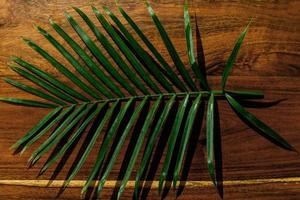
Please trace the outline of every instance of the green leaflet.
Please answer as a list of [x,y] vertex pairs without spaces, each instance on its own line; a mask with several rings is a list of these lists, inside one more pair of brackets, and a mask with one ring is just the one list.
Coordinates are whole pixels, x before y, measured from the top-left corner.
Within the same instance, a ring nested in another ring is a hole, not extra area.
[[222,76],[221,85],[223,91],[224,91],[228,77],[230,73],[236,59],[239,51],[241,47],[243,41],[248,31],[248,29],[251,23],[251,20],[244,30],[241,34],[232,51],[231,55],[229,57],[227,62]]
[[34,143],[42,136],[47,133],[50,129],[62,119],[66,116],[72,112],[75,107],[76,106],[70,106],[70,107],[62,111],[58,116],[54,118],[46,124],[45,128],[42,128],[44,129],[38,131],[36,135],[32,135],[34,136],[32,138],[28,138],[27,140],[23,142],[25,145],[22,150],[23,153],[29,146],[30,146]]
[[148,100],[148,97],[145,97],[141,103],[137,106],[126,127],[121,136],[113,153],[105,170],[103,175],[100,180],[97,190],[97,196],[98,196],[104,185],[106,181],[106,180],[112,169],[113,165],[117,158],[125,140],[130,132],[131,129],[134,124],[134,123]]
[[252,125],[260,130],[265,137],[272,141],[272,140],[276,142],[280,147],[290,150],[295,150],[286,140],[279,135],[272,129],[264,123],[258,119],[252,114],[246,110],[232,97],[228,94],[225,94],[227,100],[232,107],[240,116],[240,117],[244,119]]
[[11,64],[10,68],[17,73],[27,79],[39,86],[45,89],[49,92],[65,101],[72,103],[76,103],[78,102],[64,93],[62,92],[57,88],[40,78],[34,75],[33,75],[26,71],[20,68],[16,67],[12,65]]
[[[90,94],[92,93],[91,91],[92,89],[87,85],[85,83],[69,70],[53,57],[43,49],[39,46],[30,40],[28,39],[23,38],[24,41],[32,48],[44,58],[54,67],[63,74],[67,77],[75,84],[84,91],[88,94],[92,95]],[[79,98],[85,101],[89,101],[87,100],[89,99],[79,93],[78,98]]]
[[174,92],[174,90],[171,85],[165,78],[163,74],[161,69],[158,68],[156,64],[149,56],[146,52],[134,38],[130,32],[127,29],[121,22],[107,7],[102,7],[111,18],[113,20],[120,30],[122,32],[129,42],[129,43],[135,51],[136,53],[146,65],[148,70],[152,73],[155,79],[169,92]]
[[99,150],[98,156],[97,157],[96,162],[82,190],[82,194],[84,194],[87,190],[99,170],[104,159],[107,151],[108,151],[108,147],[113,137],[117,132],[122,121],[125,115],[132,104],[134,99],[132,97],[124,106],[119,113],[111,126],[107,134],[107,135],[104,139]]
[[105,73],[101,71],[101,70],[98,66],[88,54],[64,31],[60,26],[50,19],[50,23],[55,30],[71,47],[77,54],[85,63],[89,68],[101,82],[106,85],[106,87],[111,89],[111,91],[122,96],[122,94],[120,90],[115,84],[109,77],[105,75]]
[[155,115],[160,105],[162,100],[162,96],[160,96],[156,101],[149,112],[145,120],[145,122],[142,128],[138,138],[129,163],[123,179],[119,189],[117,197],[118,199],[120,198],[122,193],[124,190],[129,179],[135,163],[139,152],[142,146],[145,136],[153,122],[154,118]]
[[20,139],[13,145],[12,144],[11,149],[15,149],[15,150],[19,148],[22,144],[26,143],[30,138],[36,134],[45,126],[50,123],[53,119],[54,118],[61,112],[62,108],[63,107],[58,107],[50,112],[31,129]]
[[169,113],[175,101],[176,97],[174,94],[167,103],[153,131],[150,136],[149,142],[148,142],[139,168],[135,179],[135,184],[134,195],[137,200],[138,196],[138,192],[139,184],[141,178],[145,171],[150,158],[153,151],[154,146],[158,135],[162,130],[163,126],[164,126],[167,119],[169,115]]
[[188,118],[186,121],[184,128],[183,136],[182,137],[178,155],[177,157],[177,161],[176,161],[173,179],[173,187],[176,188],[177,181],[182,164],[184,155],[186,150],[187,146],[194,123],[195,118],[200,104],[201,102],[201,94],[199,94],[195,100],[194,100],[192,105],[188,114]]
[[[108,40],[100,31],[95,25],[84,12],[83,12],[78,8],[74,7],[75,10],[82,18],[93,32],[97,38],[109,54],[117,64],[120,68],[130,80],[134,80],[133,83],[139,83],[139,81],[136,76],[131,70],[123,59],[111,44]],[[125,81],[126,82],[121,82],[121,83],[131,95],[136,96],[137,94],[133,88]]]
[[174,149],[176,142],[182,123],[183,119],[186,109],[187,105],[189,101],[189,94],[187,94],[184,99],[179,106],[177,114],[176,114],[174,123],[172,127],[168,142],[168,146],[166,155],[161,172],[159,179],[159,185],[158,189],[159,193],[161,193],[163,186],[163,184],[167,176],[169,168],[173,154]]
[[104,117],[98,126],[89,144],[86,149],[81,158],[72,172],[69,176],[64,184],[64,187],[66,187],[75,176],[78,172],[86,160],[93,147],[96,142],[96,141],[103,129],[107,122],[111,117],[114,111],[116,106],[117,106],[118,102],[115,102],[112,107],[108,110]]
[[66,103],[44,92],[43,91],[32,87],[21,83],[17,81],[7,78],[3,78],[4,81],[9,84],[24,91],[34,95],[42,98],[53,102],[54,103],[58,104],[62,106],[67,105]]
[[46,140],[44,143],[43,143],[34,151],[29,159],[29,161],[31,164],[32,165],[36,163],[41,157],[43,155],[51,149],[51,147],[57,143],[61,137],[58,135],[63,135],[67,133],[75,124],[73,124],[73,121],[75,121],[76,117],[85,109],[86,105],[85,103],[77,108],[68,116],[66,118],[54,131]]
[[131,18],[123,9],[122,7],[117,4],[119,10],[123,16],[129,24],[137,34],[142,40],[155,57],[158,60],[165,70],[167,76],[172,83],[181,90],[183,91],[187,91],[184,84],[181,81],[169,65],[166,61],[158,51],[149,40],[147,37],[141,30],[138,26]]
[[45,163],[40,173],[42,173],[48,169],[55,161],[65,154],[65,153],[72,145],[76,140],[79,136],[80,137],[90,123],[100,112],[103,108],[103,106],[98,106],[95,111],[93,111],[90,115],[85,118],[79,127],[68,141],[60,150],[58,153]]
[[[120,49],[127,59],[138,73],[140,76],[151,89],[157,93],[160,93],[158,88],[150,77],[148,73],[144,70],[143,66],[141,65],[133,54],[128,48],[118,35],[113,28],[99,11],[94,7],[92,7],[93,10],[96,15],[97,18],[103,27],[110,36],[114,41],[118,47]],[[138,84],[139,89],[145,94],[150,94],[144,85],[145,84]]]
[[204,90],[208,90],[209,88],[205,78],[201,71],[199,66],[196,61],[194,53],[193,41],[192,36],[192,31],[190,23],[190,19],[188,9],[188,4],[187,0],[185,0],[184,9],[184,16],[185,32],[187,47],[187,51],[190,65],[197,78],[198,78]]
[[58,106],[53,104],[41,102],[37,101],[24,99],[14,98],[0,98],[0,101],[13,104],[19,105],[32,107],[49,108],[55,108]]
[[[49,74],[42,70],[41,70],[25,61],[21,59],[16,57],[12,57],[12,60],[35,75],[40,78],[32,80],[33,79],[29,79],[29,78],[33,76],[27,72],[24,76],[24,73],[22,74],[21,75],[28,79],[44,88],[48,91],[50,91],[54,94],[67,101],[71,103],[77,103],[77,101],[60,91],[53,91],[59,89],[63,91],[71,96],[75,98],[81,99],[82,98],[80,94],[76,91],[70,87],[58,80],[53,76]],[[49,85],[47,82],[51,83],[53,86]],[[19,69],[14,67],[13,67],[12,69]],[[16,71],[18,74],[21,70],[17,71]],[[85,100],[84,96],[82,100]],[[43,84],[43,85],[40,84],[44,83]]]
[[215,95],[211,94],[208,103],[207,115],[206,128],[206,132],[207,150],[207,161],[209,174],[212,180],[214,185],[217,186],[216,181],[215,169],[214,158],[215,160],[214,151],[214,138],[215,140],[214,134],[215,136],[214,129],[214,111],[215,113],[214,106],[215,102],[214,101],[214,96]]
[[[73,57],[56,39],[52,37],[53,36],[43,29],[41,27],[37,26],[37,30],[60,52],[72,65],[93,87],[99,91],[105,96],[108,98],[113,98],[113,96],[107,89],[102,86],[102,83],[101,83],[93,77],[91,73],[84,67],[80,64],[80,62]],[[96,92],[91,89],[89,92],[89,94],[93,97],[97,99],[101,99],[101,97]]]
[[157,17],[150,4],[146,1],[147,8],[149,13],[153,20],[157,28],[166,47],[175,65],[183,78],[190,88],[194,91],[198,90],[194,82],[190,76],[178,54],[168,35],[160,21],[158,17]]
[[75,30],[82,40],[93,54],[98,61],[106,70],[112,77],[122,85],[128,88],[129,87],[130,87],[127,82],[121,75],[113,66],[110,62],[104,55],[102,52],[91,39],[86,33],[78,24],[73,18],[73,17],[66,12],[65,11],[65,15],[67,19],[72,26],[74,30]]

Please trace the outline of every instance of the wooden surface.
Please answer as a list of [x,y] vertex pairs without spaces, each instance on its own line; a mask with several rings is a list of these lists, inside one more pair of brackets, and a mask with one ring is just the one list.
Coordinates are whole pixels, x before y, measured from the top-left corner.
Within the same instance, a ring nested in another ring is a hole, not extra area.
[[[189,1],[193,25],[195,21],[195,12],[200,27],[209,77],[209,83],[217,88],[220,81],[220,75],[230,51],[239,34],[250,18],[254,19],[229,82],[230,88],[261,90],[265,92],[267,100],[285,100],[273,107],[260,109],[248,109],[284,136],[296,149],[300,150],[300,40],[300,0],[267,0],[263,1],[237,0],[194,0]],[[225,102],[219,102],[219,108],[221,123],[224,190],[224,199],[299,199],[300,157],[296,154],[282,150],[258,135],[239,120]],[[43,0],[39,1],[0,0],[0,77],[8,77],[20,80],[18,76],[8,69],[9,56],[15,55],[31,61],[40,67],[60,77],[58,73],[21,41],[20,36],[31,38],[60,58],[57,52],[34,29],[33,24],[37,24],[54,34],[47,22],[50,17],[59,23],[73,36],[77,37],[64,18],[63,11],[67,10],[75,16],[70,6],[77,6],[81,8],[92,16],[89,5],[93,4],[97,7],[108,5],[114,10],[113,1],[50,1]],[[13,106],[0,103],[0,199],[54,199],[60,189],[52,185],[48,188],[34,184],[42,162],[32,169],[27,169],[27,160],[33,148],[21,156],[13,156],[9,150],[10,146],[48,112],[45,110]],[[187,63],[186,52],[183,29],[183,1],[156,1],[151,4],[164,24],[182,58]],[[126,0],[120,2],[167,58],[167,53],[146,11],[145,6],[137,1]],[[202,127],[188,175],[188,181],[209,181],[205,159],[205,148],[203,144],[204,130]],[[211,185],[189,186],[188,183],[179,199],[219,199],[215,190]],[[0,96],[32,97],[0,81]],[[76,181],[84,180],[94,162],[97,150],[95,148],[86,164],[77,176]],[[74,181],[75,186],[66,190],[58,199],[80,199],[80,189]],[[77,147],[56,179],[63,180],[76,156]],[[119,158],[109,178],[112,182],[118,177],[122,159]],[[104,188],[102,199],[109,199],[114,186]],[[159,199],[156,190],[151,190],[148,195],[149,199]],[[123,199],[131,199],[132,188],[125,191]],[[39,179],[46,180],[50,178],[54,168]],[[172,189],[166,198],[170,199],[176,198]],[[121,158],[127,149],[123,148]],[[252,182],[258,179],[264,182]],[[19,184],[14,184],[13,180],[17,180]],[[230,181],[237,183],[232,185]]]

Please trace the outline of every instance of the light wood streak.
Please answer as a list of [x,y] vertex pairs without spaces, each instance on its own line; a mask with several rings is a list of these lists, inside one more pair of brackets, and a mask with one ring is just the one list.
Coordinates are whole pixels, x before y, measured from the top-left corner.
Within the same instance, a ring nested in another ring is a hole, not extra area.
[[[231,186],[238,185],[245,185],[266,184],[279,183],[296,184],[300,184],[300,177],[290,177],[288,178],[283,178],[263,179],[237,180],[233,180],[223,181],[224,186],[225,185]],[[64,182],[64,180],[55,180],[51,182],[49,181],[51,180],[0,180],[0,185],[24,186],[33,187],[62,187]],[[188,181],[186,182],[185,183],[185,187],[208,187],[213,186],[212,182],[210,181]],[[73,180],[72,182],[71,180],[69,187],[77,188],[78,187],[83,187],[86,181],[82,180]],[[106,187],[115,187],[118,181],[112,180],[110,181],[106,181],[105,186]],[[126,187],[130,188],[134,188],[135,184],[135,181],[129,181]],[[157,188],[158,186],[158,181],[154,181],[151,183],[150,181],[151,185],[151,188]],[[150,184],[146,184],[146,182],[143,183],[146,185],[150,185]],[[95,185],[98,182],[94,182]]]

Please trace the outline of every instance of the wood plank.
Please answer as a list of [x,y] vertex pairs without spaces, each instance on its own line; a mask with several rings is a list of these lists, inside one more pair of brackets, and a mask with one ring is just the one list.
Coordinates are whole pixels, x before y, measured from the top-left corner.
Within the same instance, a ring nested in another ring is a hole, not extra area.
[[[197,20],[200,26],[205,54],[206,66],[209,76],[209,82],[213,88],[219,89],[220,77],[229,54],[239,34],[250,18],[254,19],[229,81],[229,87],[233,89],[258,90],[264,91],[266,95],[266,101],[279,100],[284,100],[274,107],[259,109],[250,108],[248,109],[276,130],[299,150],[300,146],[299,134],[300,126],[298,122],[300,118],[300,30],[300,1],[294,0],[266,1],[222,0],[218,1],[194,0],[190,2],[192,24]],[[300,195],[299,184],[299,169],[300,163],[299,156],[293,153],[282,150],[260,136],[240,121],[225,102],[219,102],[219,108],[221,123],[223,168],[225,199],[298,199]],[[107,5],[114,11],[113,1],[81,1],[77,0],[67,1],[30,1],[0,0],[0,77],[8,77],[28,83],[7,68],[10,56],[15,55],[31,61],[38,66],[60,78],[63,77],[20,40],[20,36],[33,39],[52,53],[62,62],[70,67],[67,63],[41,35],[34,29],[33,24],[38,24],[57,36],[51,28],[47,21],[51,17],[65,28],[67,32],[80,41],[63,16],[63,11],[66,10],[79,19],[69,5],[77,6],[93,17],[89,4],[93,4],[100,9],[102,5]],[[49,187],[16,185],[8,184],[17,181],[26,182],[33,180],[48,180],[57,166],[53,166],[50,171],[38,179],[36,177],[47,156],[42,159],[35,168],[27,169],[27,160],[31,152],[41,143],[39,142],[21,156],[14,156],[9,150],[10,146],[46,114],[46,110],[21,107],[0,103],[0,181],[9,183],[0,186],[0,199],[54,199],[60,189],[53,187]],[[164,24],[183,60],[187,64],[186,49],[183,28],[183,10],[182,1],[173,1],[151,1],[153,7]],[[125,0],[120,3],[137,22],[164,56],[172,63],[149,16],[143,3],[135,0]],[[196,148],[188,154],[192,159],[186,179],[191,182],[208,183],[209,179],[205,159],[205,127],[202,127],[195,139]],[[213,187],[207,185],[198,187],[186,186],[179,199],[218,199],[217,193]],[[112,187],[106,187],[103,192],[102,199],[110,199],[114,184],[122,172],[121,167],[129,141],[124,146],[121,153],[109,178]],[[0,96],[10,96],[28,98],[33,97],[0,81]],[[81,183],[87,176],[94,163],[98,149],[95,148],[84,166],[76,178]],[[56,178],[60,181],[64,179],[70,168],[83,141],[81,141],[70,156]],[[66,190],[58,199],[80,199],[80,188],[74,187]],[[153,167],[155,182],[159,172],[162,160],[158,160]],[[133,189],[127,188],[122,199],[131,199]],[[159,199],[155,190],[151,190],[147,199]],[[175,194],[171,190],[166,199],[175,199]],[[133,180],[136,170],[135,168],[131,180]],[[252,180],[263,180],[258,183]],[[102,142],[100,138],[96,146]],[[227,184],[232,181],[237,184]],[[67,45],[58,37],[60,42]],[[252,184],[242,184],[246,182]]]

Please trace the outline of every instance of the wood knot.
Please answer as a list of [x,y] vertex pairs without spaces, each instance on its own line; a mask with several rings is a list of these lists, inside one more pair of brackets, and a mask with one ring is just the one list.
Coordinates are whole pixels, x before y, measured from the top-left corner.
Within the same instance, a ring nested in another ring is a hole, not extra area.
[[0,0],[0,26],[4,26],[5,24],[9,24],[11,22],[12,16],[13,14],[11,10],[11,6],[10,1],[6,0],[2,0],[1,2]]

